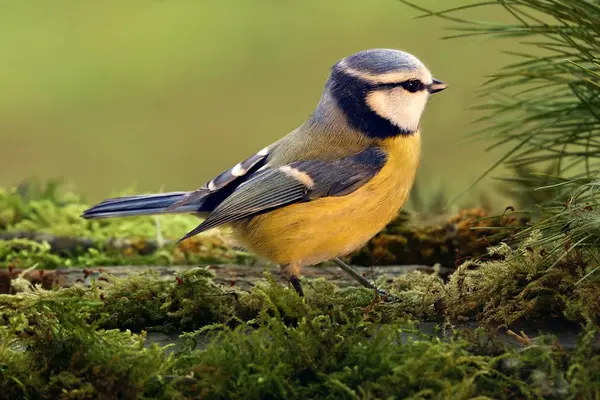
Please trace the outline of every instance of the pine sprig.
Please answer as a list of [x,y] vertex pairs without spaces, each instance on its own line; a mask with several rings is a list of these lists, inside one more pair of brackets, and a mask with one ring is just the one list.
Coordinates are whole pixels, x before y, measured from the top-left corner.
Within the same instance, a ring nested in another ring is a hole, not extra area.
[[[509,38],[518,43],[518,49],[505,52],[517,60],[490,75],[480,90],[481,104],[476,108],[486,113],[478,122],[485,122],[485,127],[472,133],[469,138],[489,141],[488,151],[502,147],[507,149],[495,164],[481,175],[474,185],[498,166],[503,165],[518,173],[516,177],[504,179],[505,187],[522,190],[521,198],[516,198],[524,207],[523,213],[537,216],[537,223],[515,234],[516,241],[522,241],[533,235],[537,238],[529,244],[543,248],[555,261],[549,269],[569,258],[585,259],[590,267],[582,281],[600,271],[600,257],[597,250],[600,245],[600,105],[600,0],[492,0],[435,12],[416,5],[411,1],[399,0],[424,13],[421,17],[435,16],[451,22],[453,33],[446,38],[480,37],[495,38]],[[502,9],[503,13],[487,14],[509,16],[511,22],[474,21],[455,16],[475,8]],[[545,170],[545,174],[535,174],[535,170]]]
[[[556,162],[560,176],[573,178],[596,175],[600,169],[600,0],[503,0],[487,1],[440,11],[427,10],[411,1],[399,0],[424,13],[422,17],[438,16],[453,23],[451,30],[455,32],[445,38],[484,36],[492,38],[517,38],[526,51],[511,51],[507,53],[517,58],[516,62],[505,66],[489,77],[480,90],[483,103],[475,108],[488,112],[479,122],[486,122],[486,127],[475,132],[470,136],[490,141],[489,151],[505,144],[509,148],[494,166],[483,174],[479,180],[500,165],[517,168]],[[456,14],[482,7],[503,9],[515,22],[473,21],[456,17]]]

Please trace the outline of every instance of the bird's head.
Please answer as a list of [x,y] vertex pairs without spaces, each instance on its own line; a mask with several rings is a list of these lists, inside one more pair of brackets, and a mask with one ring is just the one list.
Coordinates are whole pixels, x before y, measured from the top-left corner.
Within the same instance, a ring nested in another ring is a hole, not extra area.
[[359,52],[342,59],[333,66],[327,85],[326,90],[344,114],[349,124],[355,129],[372,138],[383,138],[412,133],[418,130],[420,120],[429,96],[445,89],[447,85],[433,78],[426,66],[414,56],[405,52],[389,49],[372,49]]

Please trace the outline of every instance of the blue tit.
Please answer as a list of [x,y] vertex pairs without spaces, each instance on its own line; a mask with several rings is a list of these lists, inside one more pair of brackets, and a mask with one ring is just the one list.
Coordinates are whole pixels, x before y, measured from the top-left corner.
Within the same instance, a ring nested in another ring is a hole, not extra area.
[[[212,179],[195,191],[131,196],[108,199],[86,210],[82,216],[86,219],[172,213],[193,213],[205,219],[181,240],[219,226],[229,226],[237,242],[254,253],[279,265],[297,292],[302,295],[299,278],[302,267],[334,259],[339,266],[343,264],[339,257],[348,254],[364,245],[396,216],[408,198],[420,160],[420,121],[430,95],[444,90],[448,85],[433,78],[427,67],[413,55],[393,49],[370,49],[353,54],[340,60],[333,66],[316,109],[303,124],[282,138]],[[374,287],[358,274],[346,269],[364,285]]]

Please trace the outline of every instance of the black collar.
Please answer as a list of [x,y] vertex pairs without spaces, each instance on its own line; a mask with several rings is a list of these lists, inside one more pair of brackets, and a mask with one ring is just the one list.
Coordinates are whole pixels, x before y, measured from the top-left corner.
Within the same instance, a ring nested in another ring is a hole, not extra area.
[[[381,139],[403,135],[412,135],[414,131],[401,128],[376,113],[367,105],[366,100],[368,93],[375,90],[380,89],[383,85],[366,82],[348,74],[336,66],[332,69],[332,73],[328,83],[329,89],[337,104],[343,112],[346,117],[349,124],[355,129],[363,133],[370,138]],[[387,87],[391,84],[383,84]]]

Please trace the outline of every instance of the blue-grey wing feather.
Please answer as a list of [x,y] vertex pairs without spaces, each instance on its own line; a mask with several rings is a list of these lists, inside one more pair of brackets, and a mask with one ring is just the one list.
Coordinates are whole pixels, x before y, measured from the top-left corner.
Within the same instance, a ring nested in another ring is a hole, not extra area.
[[[357,154],[332,161],[302,161],[291,163],[287,166],[278,168],[264,167],[256,172],[240,185],[214,209],[207,219],[180,240],[184,240],[196,234],[220,225],[240,220],[261,214],[294,203],[310,201],[329,196],[344,196],[358,189],[375,176],[385,164],[387,157],[384,151],[377,147],[371,147]],[[297,174],[304,174],[311,180],[297,178]],[[296,175],[289,173],[290,167]]]

